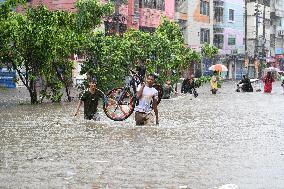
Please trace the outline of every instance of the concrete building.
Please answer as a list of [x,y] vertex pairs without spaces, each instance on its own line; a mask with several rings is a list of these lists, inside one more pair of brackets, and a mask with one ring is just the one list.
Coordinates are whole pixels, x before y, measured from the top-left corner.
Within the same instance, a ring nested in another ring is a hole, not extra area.
[[[203,44],[206,43],[213,44],[213,0],[185,0],[183,1],[176,1],[176,14],[175,19],[179,24],[185,39],[186,44],[193,50],[200,51]],[[195,70],[197,70],[196,76],[205,74],[206,75],[212,72],[207,69],[213,62],[204,60],[201,64],[201,67],[197,67],[200,65],[196,65]]]
[[[174,10],[175,1],[173,0],[128,0],[128,3],[124,4],[121,4],[122,0],[116,0],[120,4],[119,9],[118,14],[122,14],[125,18],[124,24],[127,25],[127,28],[135,28],[144,30],[149,31],[153,31],[160,24],[161,16],[165,16],[172,20],[174,19],[175,8]],[[76,0],[27,0],[31,5],[35,5],[44,4],[48,9],[53,10],[59,10],[76,11],[74,5]],[[102,4],[108,2],[108,0],[101,0]]]
[[283,52],[284,46],[284,0],[271,0],[270,4],[271,8],[271,19],[270,42],[271,40],[270,47],[270,54],[271,58],[268,60],[269,65],[277,67],[284,71],[284,50]]
[[252,78],[256,78],[260,77],[261,71],[259,68],[260,62],[266,63],[265,61],[268,56],[269,58],[270,52],[270,0],[249,0],[247,3],[247,56],[248,68],[247,66],[249,77]]
[[202,44],[207,43],[213,44],[213,8],[212,10],[213,5],[213,1],[211,0],[189,0],[191,1],[187,1],[187,12],[188,18],[186,28],[186,34],[185,39],[187,43],[190,48],[199,50],[202,45]]
[[218,60],[221,64],[222,63],[228,67],[228,71],[227,78],[230,79],[240,79],[243,72],[242,68],[243,62],[243,58],[245,53],[244,44],[244,0],[214,0],[213,4],[214,12],[214,20],[213,33],[214,37],[213,41],[214,45],[220,49],[220,56]]
[[186,43],[193,49],[199,50],[203,43],[208,43],[213,44],[213,2],[212,0],[187,0],[183,1],[176,1],[176,14],[175,19],[180,25],[182,31],[184,35]]

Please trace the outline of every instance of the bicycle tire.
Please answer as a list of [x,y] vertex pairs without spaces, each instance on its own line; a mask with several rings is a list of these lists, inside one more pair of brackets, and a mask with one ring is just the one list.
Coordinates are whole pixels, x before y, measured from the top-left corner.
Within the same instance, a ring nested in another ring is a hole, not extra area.
[[[115,88],[109,91],[106,96],[107,98],[107,102],[104,102],[103,109],[107,117],[115,121],[122,121],[126,119],[133,113],[135,105],[136,98],[133,95],[130,90],[119,87],[120,88]],[[120,113],[118,111],[117,113],[118,107],[122,114],[118,114]],[[120,93],[124,91],[124,95]],[[111,109],[114,108],[114,110]]]

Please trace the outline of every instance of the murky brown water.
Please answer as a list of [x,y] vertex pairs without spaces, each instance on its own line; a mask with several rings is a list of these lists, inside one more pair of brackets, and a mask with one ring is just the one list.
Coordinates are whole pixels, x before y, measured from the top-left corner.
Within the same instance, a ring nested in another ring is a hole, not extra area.
[[160,125],[139,127],[135,126],[133,116],[123,122],[114,122],[103,116],[102,122],[87,121],[83,119],[83,111],[78,118],[71,117],[77,103],[45,104],[33,106],[29,105],[21,105],[17,102],[30,100],[23,90],[6,91],[0,88],[0,188],[66,188],[70,189],[85,188],[179,188],[187,186],[193,189],[214,189],[226,184],[234,184],[240,189],[284,189],[284,96],[280,87],[280,83],[275,83],[273,94],[253,93],[235,93],[233,83],[225,83],[219,94],[214,96],[209,93],[208,86],[200,88],[198,98],[191,100],[189,96],[182,96],[168,100],[163,100],[159,106],[160,114]]

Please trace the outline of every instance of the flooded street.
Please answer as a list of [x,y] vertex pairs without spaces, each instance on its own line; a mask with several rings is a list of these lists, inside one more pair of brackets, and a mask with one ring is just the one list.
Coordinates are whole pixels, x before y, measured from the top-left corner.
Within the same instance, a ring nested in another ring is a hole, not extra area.
[[77,102],[57,104],[28,105],[29,97],[23,90],[0,90],[0,188],[66,188],[70,189],[125,188],[170,188],[213,189],[228,184],[236,185],[240,189],[284,189],[284,95],[279,82],[274,83],[273,94],[266,94],[262,92],[246,93],[236,93],[234,82],[225,82],[216,96],[210,94],[208,84],[198,89],[199,95],[196,99],[191,100],[189,95],[163,100],[159,106],[160,125],[146,126],[135,126],[134,115],[123,122],[113,122],[102,113],[102,121],[98,122],[83,120],[83,108],[79,117],[73,117]]

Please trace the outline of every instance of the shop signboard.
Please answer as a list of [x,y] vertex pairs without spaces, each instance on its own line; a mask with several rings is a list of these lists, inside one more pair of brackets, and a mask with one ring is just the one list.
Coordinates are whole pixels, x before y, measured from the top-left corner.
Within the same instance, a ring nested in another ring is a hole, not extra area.
[[16,77],[16,73],[15,71],[1,70],[0,71],[0,85],[1,87],[12,88],[16,88],[16,83],[15,81]]
[[283,52],[282,48],[275,48],[275,55],[278,55],[283,53]]
[[206,77],[207,76],[211,75],[212,71],[210,70],[209,69],[209,68],[212,64],[212,60],[208,59],[203,58],[205,59],[202,60],[203,66],[203,73]]

